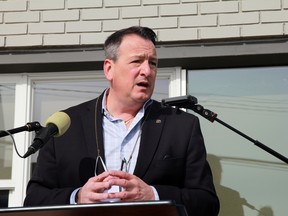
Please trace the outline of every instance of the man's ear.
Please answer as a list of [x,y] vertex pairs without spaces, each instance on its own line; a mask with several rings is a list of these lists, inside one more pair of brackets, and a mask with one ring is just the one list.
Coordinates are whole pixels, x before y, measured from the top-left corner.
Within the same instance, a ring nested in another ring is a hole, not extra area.
[[107,80],[111,81],[113,76],[113,61],[110,59],[105,59],[103,64],[103,68],[105,76]]

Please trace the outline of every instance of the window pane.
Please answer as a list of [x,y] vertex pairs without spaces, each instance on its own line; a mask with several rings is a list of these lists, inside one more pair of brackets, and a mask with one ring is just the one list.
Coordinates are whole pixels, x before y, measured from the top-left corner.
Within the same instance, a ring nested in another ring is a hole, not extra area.
[[82,80],[78,81],[72,80],[66,80],[59,82],[55,81],[45,82],[40,82],[34,83],[34,102],[34,119],[36,119],[40,122],[45,122],[47,117],[53,113],[67,108],[83,102],[94,98],[101,94],[108,85],[105,80],[101,81],[101,80],[96,81],[92,80]]
[[[13,128],[14,121],[14,117],[15,95],[15,84],[0,84],[0,130],[8,130]],[[11,179],[12,167],[12,163],[13,145],[12,140],[10,136],[0,137],[0,179]]]
[[[259,141],[283,155],[288,157],[287,138],[288,106],[288,67],[267,67],[263,68],[250,68],[206,70],[188,71],[188,93],[198,98],[198,103],[210,110],[218,114],[217,118],[229,124],[254,139]],[[221,215],[228,215],[231,210],[233,215],[244,215],[240,212],[245,212],[245,215],[256,215],[260,212],[269,211],[274,213],[274,215],[283,215],[287,210],[287,205],[286,201],[288,192],[286,185],[288,181],[288,168],[286,164],[255,145],[241,136],[233,132],[224,126],[217,122],[212,123],[204,118],[199,116],[207,148],[209,158],[213,171],[215,184],[222,203]]]

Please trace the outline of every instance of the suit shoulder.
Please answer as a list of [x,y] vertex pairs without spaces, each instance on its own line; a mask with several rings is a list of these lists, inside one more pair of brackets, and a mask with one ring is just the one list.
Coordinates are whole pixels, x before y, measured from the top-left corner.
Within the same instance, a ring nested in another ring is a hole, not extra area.
[[64,112],[68,114],[68,115],[71,114],[81,113],[81,111],[94,110],[96,102],[96,99],[93,99],[76,105],[74,106],[72,106],[62,111]]

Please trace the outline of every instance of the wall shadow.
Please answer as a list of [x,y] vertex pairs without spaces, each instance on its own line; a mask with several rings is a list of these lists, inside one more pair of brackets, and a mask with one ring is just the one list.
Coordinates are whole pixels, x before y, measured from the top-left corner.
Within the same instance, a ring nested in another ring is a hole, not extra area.
[[220,202],[220,209],[219,216],[244,216],[244,206],[249,208],[255,211],[258,216],[274,216],[272,208],[266,206],[261,208],[262,209],[256,209],[252,204],[248,203],[246,199],[241,197],[239,192],[231,188],[221,185],[222,169],[220,158],[214,155],[208,153],[207,158],[212,170],[215,188],[217,192]]
[[256,216],[273,216],[274,215],[273,211],[271,207],[265,206],[266,207],[262,207],[259,211],[259,214]]
[[220,209],[219,216],[244,216],[243,203],[244,201],[240,196],[239,192],[230,188],[221,185],[222,167],[220,162],[220,158],[214,155],[208,153],[207,158],[207,159],[211,167],[216,191],[219,198],[220,204]]

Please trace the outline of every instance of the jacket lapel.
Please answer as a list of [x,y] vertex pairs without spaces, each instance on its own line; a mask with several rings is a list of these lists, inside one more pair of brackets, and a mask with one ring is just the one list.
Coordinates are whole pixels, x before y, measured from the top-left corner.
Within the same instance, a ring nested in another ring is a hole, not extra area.
[[[153,102],[148,108],[146,113],[144,117],[144,124],[142,130],[141,140],[140,145],[139,152],[136,165],[134,172],[135,175],[141,178],[143,178],[146,172],[149,167],[154,156],[156,152],[157,148],[159,144],[159,140],[162,132],[165,121],[165,117],[164,115],[160,115],[161,106],[158,102],[154,101]],[[150,111],[148,110],[151,109]]]

